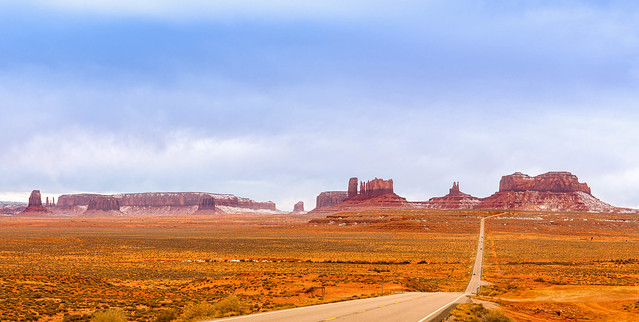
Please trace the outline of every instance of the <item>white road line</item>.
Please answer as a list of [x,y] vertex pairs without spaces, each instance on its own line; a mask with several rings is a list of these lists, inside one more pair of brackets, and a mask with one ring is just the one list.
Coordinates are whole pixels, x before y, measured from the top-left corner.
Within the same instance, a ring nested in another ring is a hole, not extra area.
[[437,310],[433,312],[427,316],[418,321],[419,322],[423,322],[430,318],[432,316],[438,313],[442,310],[445,309],[457,301],[461,298],[467,295],[465,293],[458,297],[458,298],[443,306]]

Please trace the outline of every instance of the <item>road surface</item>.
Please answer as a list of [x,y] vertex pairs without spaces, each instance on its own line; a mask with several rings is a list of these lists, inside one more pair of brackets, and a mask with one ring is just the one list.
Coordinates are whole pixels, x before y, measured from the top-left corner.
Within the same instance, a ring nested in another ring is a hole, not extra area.
[[450,305],[466,297],[465,293],[427,293],[411,292],[380,297],[356,300],[311,306],[255,314],[228,318],[214,321],[235,321],[239,322],[252,321],[297,321],[301,322],[334,321],[352,321],[356,322],[385,321],[428,321]]
[[470,281],[464,293],[445,292],[431,293],[414,292],[364,299],[333,303],[260,313],[215,320],[216,321],[235,321],[239,322],[260,321],[289,321],[302,322],[307,321],[311,322],[324,321],[361,321],[365,322],[378,321],[415,321],[420,322],[431,321],[453,304],[467,302],[469,296],[476,295],[480,290],[483,259],[484,233],[484,219],[499,216],[495,215],[481,219],[477,251]]

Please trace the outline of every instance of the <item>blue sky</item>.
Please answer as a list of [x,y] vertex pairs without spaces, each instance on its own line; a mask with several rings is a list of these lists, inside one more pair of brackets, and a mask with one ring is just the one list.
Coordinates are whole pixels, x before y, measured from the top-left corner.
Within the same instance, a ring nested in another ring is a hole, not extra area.
[[31,189],[40,189],[45,196],[74,192],[208,191],[275,201],[285,211],[302,199],[310,210],[319,191],[345,189],[350,176],[394,178],[396,192],[412,201],[445,194],[453,181],[461,181],[462,191],[484,198],[497,190],[500,176],[520,171],[533,175],[556,170],[571,171],[591,186],[595,196],[614,205],[639,207],[639,24],[639,4],[633,1],[301,1],[96,1],[53,0],[47,1],[0,1],[0,194],[0,200],[24,200]]

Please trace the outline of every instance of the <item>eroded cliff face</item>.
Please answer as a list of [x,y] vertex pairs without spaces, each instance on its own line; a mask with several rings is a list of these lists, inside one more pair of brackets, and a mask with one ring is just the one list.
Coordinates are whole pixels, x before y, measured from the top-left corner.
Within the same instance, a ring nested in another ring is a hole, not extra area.
[[[218,212],[234,213],[251,212],[277,213],[275,202],[257,202],[249,199],[227,194],[216,194],[200,192],[151,192],[149,193],[130,193],[107,196],[95,194],[79,194],[63,195],[58,198],[58,204],[56,208],[58,212],[72,214],[76,213],[81,209],[88,209],[90,203],[98,198],[109,197],[116,201],[120,211],[126,215],[138,216],[159,215],[183,215],[192,214],[202,206],[207,207],[213,204]],[[202,200],[206,200],[209,204],[201,205]]]
[[304,214],[305,212],[304,207],[304,203],[303,201],[299,201],[294,205],[293,212],[291,213],[296,214]]
[[480,203],[480,199],[471,195],[461,192],[459,186],[459,182],[454,182],[452,188],[449,189],[449,194],[442,197],[433,197],[425,204],[424,208],[435,209],[472,209]]
[[520,172],[517,172],[513,174],[504,176],[500,179],[499,192],[514,191],[518,192],[529,191],[567,193],[580,191],[591,195],[591,190],[586,183],[580,183],[577,177],[569,172],[550,172],[533,177],[527,175]]
[[327,214],[344,211],[383,208],[413,208],[413,205],[393,192],[393,179],[385,180],[377,178],[366,182],[359,182],[359,191],[357,188],[358,178],[354,177],[349,179],[348,187],[348,191],[337,191],[323,192],[318,195],[317,200],[316,208],[309,212],[311,214]]
[[83,214],[83,216],[123,216],[124,214],[120,210],[120,208],[118,200],[112,196],[94,196],[89,202],[87,206],[87,210]]
[[592,196],[590,187],[585,183],[580,183],[577,177],[569,172],[550,172],[533,177],[527,175],[520,172],[501,177],[499,192],[481,200],[475,208],[490,209],[549,211],[601,212],[627,212],[632,210],[614,207]]
[[43,206],[42,201],[41,192],[38,190],[33,190],[30,195],[28,205],[26,209],[16,215],[21,216],[48,216],[52,214],[50,211]]
[[348,191],[326,191],[319,194],[316,199],[316,208],[314,209],[318,209],[327,208],[333,206],[342,202],[348,197]]

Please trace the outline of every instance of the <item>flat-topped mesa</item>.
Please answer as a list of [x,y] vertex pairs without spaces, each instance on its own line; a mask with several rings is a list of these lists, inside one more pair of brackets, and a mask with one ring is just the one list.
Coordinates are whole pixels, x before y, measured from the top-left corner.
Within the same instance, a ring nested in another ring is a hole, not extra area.
[[333,206],[342,202],[348,197],[348,191],[326,191],[319,194],[316,199],[316,209],[326,208]]
[[366,199],[375,197],[380,195],[387,194],[394,194],[393,187],[393,179],[385,180],[377,178],[366,182],[362,181],[361,180],[359,192],[354,184],[353,186],[353,182],[357,182],[357,178],[351,178],[349,181],[348,199]]
[[[264,202],[258,202],[247,198],[243,198],[228,194],[220,194],[201,192],[147,192],[145,193],[127,193],[111,195],[118,202],[122,212],[128,216],[167,215],[179,215],[192,214],[197,211],[203,198],[212,198],[216,206],[215,210],[219,213],[240,213],[247,212],[251,213],[255,212],[260,213],[273,213],[277,212],[275,203],[270,201]],[[104,195],[94,194],[73,194],[69,195],[63,195],[58,198],[58,205],[54,209],[58,212],[67,214],[85,210],[89,203],[92,199]]]
[[518,192],[527,191],[552,192],[559,193],[576,192],[580,191],[591,195],[591,190],[586,183],[580,183],[577,178],[578,177],[569,172],[550,172],[533,177],[527,175],[520,172],[513,173],[514,174],[503,176],[500,181],[500,185],[499,192],[512,191]]

